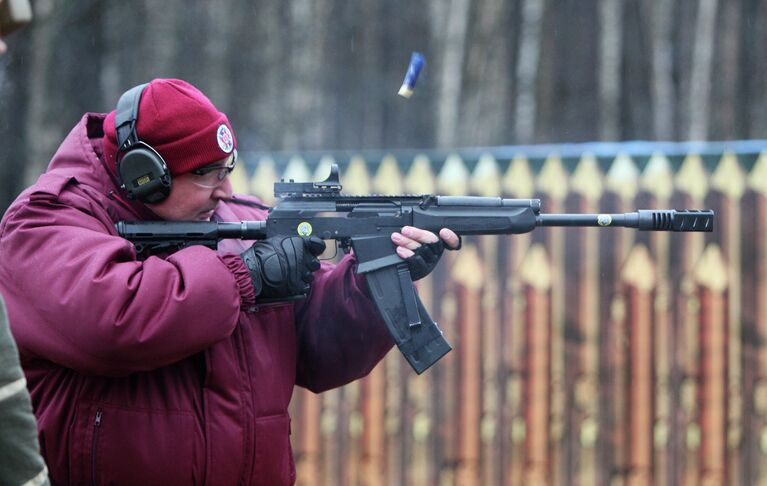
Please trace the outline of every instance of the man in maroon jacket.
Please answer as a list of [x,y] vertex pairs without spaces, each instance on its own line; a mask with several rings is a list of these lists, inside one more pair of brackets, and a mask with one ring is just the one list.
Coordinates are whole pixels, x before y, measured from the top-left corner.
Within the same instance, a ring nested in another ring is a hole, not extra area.
[[[121,220],[207,220],[230,221],[265,219],[266,212],[254,198],[233,195],[228,175],[236,162],[236,141],[229,122],[198,89],[180,80],[158,79],[125,94],[112,114],[86,114],[60,146],[46,172],[11,205],[0,224],[0,292],[5,298],[38,420],[40,443],[54,484],[150,484],[163,485],[292,484],[296,476],[289,443],[290,421],[287,411],[294,384],[318,392],[336,387],[366,375],[393,345],[349,254],[336,265],[317,262],[324,245],[316,239],[278,238],[252,243],[226,239],[216,251],[197,245],[166,255],[138,258],[133,245],[116,234],[115,223]],[[458,236],[446,229],[438,236],[414,227],[391,236],[398,253],[423,274],[433,269],[444,247],[458,247]],[[308,292],[300,302],[261,306],[259,300]]]

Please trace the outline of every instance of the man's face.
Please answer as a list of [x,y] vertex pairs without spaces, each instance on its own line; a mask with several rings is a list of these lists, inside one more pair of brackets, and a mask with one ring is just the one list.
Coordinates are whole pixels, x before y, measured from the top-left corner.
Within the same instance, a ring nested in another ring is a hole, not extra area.
[[233,167],[233,158],[229,157],[202,169],[203,173],[199,174],[189,172],[173,177],[171,191],[168,197],[160,203],[147,205],[153,212],[163,219],[169,221],[208,221],[212,216],[220,200],[230,198],[232,194],[231,180],[226,176],[219,180],[217,174],[227,173],[219,170],[206,170],[210,168],[221,168],[225,166]]

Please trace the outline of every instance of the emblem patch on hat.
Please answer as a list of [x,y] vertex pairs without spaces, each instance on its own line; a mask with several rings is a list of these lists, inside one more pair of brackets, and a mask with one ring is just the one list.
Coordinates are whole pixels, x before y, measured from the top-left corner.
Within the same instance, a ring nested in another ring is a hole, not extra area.
[[217,133],[217,140],[218,144],[222,151],[226,153],[231,153],[234,147],[233,144],[233,137],[231,132],[228,127],[224,124],[219,126]]

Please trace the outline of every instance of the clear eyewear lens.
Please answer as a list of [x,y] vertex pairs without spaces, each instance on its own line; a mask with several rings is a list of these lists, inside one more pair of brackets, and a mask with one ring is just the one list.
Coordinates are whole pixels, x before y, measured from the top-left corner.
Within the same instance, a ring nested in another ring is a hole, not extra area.
[[237,161],[237,152],[235,149],[228,163],[222,166],[204,167],[193,172],[196,176],[192,182],[198,186],[211,189],[220,186],[226,178],[235,168]]

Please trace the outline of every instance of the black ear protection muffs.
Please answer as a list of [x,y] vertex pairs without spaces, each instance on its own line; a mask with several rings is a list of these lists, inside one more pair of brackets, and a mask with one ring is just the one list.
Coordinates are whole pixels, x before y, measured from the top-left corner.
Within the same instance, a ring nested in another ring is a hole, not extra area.
[[169,195],[171,188],[171,175],[165,162],[160,154],[149,145],[140,140],[136,130],[140,99],[146,84],[142,84],[127,91],[121,96],[116,107],[115,124],[117,135],[118,148],[116,158],[118,178],[122,189],[126,191],[128,199],[136,199],[145,203],[159,203]]

